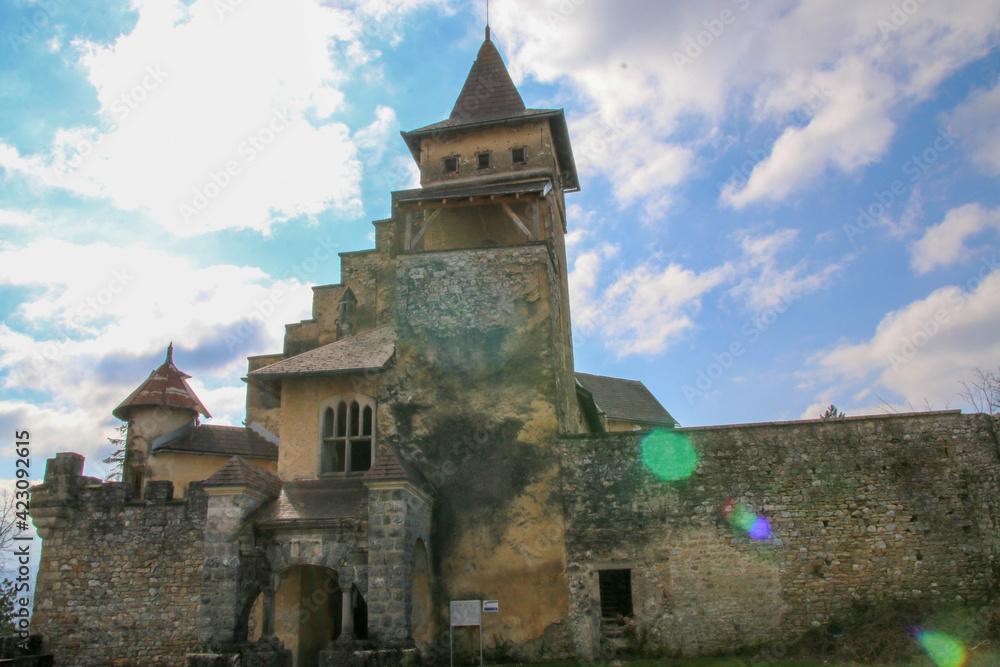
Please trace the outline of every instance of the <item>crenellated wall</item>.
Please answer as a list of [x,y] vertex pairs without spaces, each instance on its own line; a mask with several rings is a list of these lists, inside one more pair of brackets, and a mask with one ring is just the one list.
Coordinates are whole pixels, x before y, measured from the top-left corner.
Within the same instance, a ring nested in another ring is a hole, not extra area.
[[58,663],[83,667],[112,664],[133,665],[178,665],[198,642],[198,607],[201,595],[204,529],[207,497],[198,484],[192,484],[186,501],[173,501],[171,482],[152,482],[147,485],[145,500],[128,500],[124,483],[101,484],[99,479],[81,476],[84,458],[76,454],[60,454],[48,462],[44,483],[32,490],[32,516],[42,539],[42,558],[36,586],[32,632],[44,635],[46,651],[55,655]]
[[[602,568],[631,570],[633,600],[639,634],[671,651],[693,655],[793,637],[848,610],[853,602],[895,599],[925,599],[981,605],[996,584],[1000,542],[1000,459],[995,421],[985,415],[962,415],[958,411],[676,430],[698,453],[698,465],[689,479],[662,482],[641,464],[642,432],[563,438],[561,483],[566,515],[566,544],[572,603],[570,617],[577,651],[584,657],[597,654],[600,626],[598,572]],[[733,528],[722,509],[739,503],[768,521],[773,535],[759,540]]]

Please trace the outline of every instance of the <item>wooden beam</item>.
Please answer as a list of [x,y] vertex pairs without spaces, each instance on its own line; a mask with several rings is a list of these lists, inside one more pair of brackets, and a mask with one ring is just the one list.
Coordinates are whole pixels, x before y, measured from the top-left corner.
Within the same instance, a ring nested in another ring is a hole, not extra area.
[[423,237],[432,223],[440,213],[441,209],[434,209],[429,217],[427,217],[419,231],[417,233],[413,240],[413,245],[416,245]]
[[405,220],[405,229],[404,250],[408,253],[412,248],[411,240],[412,232],[412,224],[413,210],[407,210]]
[[530,203],[533,214],[533,240],[537,241],[540,240],[540,204],[537,200]]
[[501,205],[504,210],[517,227],[527,236],[531,238],[531,233],[527,227],[514,212],[506,202],[501,202]]

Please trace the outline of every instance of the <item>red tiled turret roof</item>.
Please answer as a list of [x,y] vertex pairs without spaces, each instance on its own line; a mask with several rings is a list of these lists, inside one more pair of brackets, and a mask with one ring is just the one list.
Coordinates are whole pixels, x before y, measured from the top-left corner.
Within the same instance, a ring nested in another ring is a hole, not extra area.
[[185,380],[191,377],[178,369],[174,364],[172,358],[172,344],[168,347],[166,361],[158,368],[112,412],[115,417],[124,421],[128,420],[130,408],[138,406],[161,406],[182,409],[189,409],[206,417],[212,417]]

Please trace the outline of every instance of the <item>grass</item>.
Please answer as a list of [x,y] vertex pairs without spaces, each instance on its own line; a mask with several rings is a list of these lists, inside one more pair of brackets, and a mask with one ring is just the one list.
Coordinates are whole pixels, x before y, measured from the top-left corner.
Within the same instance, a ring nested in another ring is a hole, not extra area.
[[[533,663],[511,663],[503,667],[576,667],[580,665],[591,665],[595,667],[867,667],[864,663],[795,659],[787,659],[772,661],[759,658],[737,657],[721,657],[703,658],[673,658],[650,660],[616,661],[607,661],[591,663],[565,662]],[[963,667],[1000,667],[1000,656],[997,652],[980,650],[970,653]],[[893,667],[937,667],[929,657],[920,657],[897,663]]]

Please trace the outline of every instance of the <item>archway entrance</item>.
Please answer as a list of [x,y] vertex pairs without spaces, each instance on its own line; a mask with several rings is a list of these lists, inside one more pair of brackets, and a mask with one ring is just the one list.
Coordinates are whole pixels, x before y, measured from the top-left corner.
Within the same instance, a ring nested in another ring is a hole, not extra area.
[[275,634],[293,654],[295,667],[317,667],[320,652],[330,648],[331,644],[338,639],[343,626],[342,607],[342,596],[336,572],[324,567],[307,565],[294,567],[282,573],[281,584],[275,595]]

